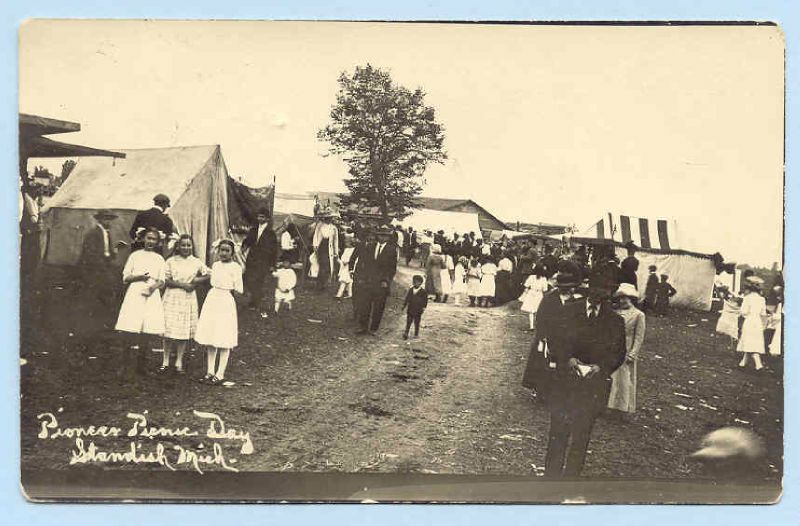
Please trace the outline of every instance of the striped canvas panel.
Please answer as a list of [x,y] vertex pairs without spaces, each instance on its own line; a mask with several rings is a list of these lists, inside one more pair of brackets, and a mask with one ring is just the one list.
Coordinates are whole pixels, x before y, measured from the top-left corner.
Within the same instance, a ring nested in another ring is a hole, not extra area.
[[596,224],[597,238],[612,239],[625,243],[631,241],[641,248],[648,248],[668,250],[675,247],[673,226],[670,221],[661,219],[657,220],[624,215],[609,214]]

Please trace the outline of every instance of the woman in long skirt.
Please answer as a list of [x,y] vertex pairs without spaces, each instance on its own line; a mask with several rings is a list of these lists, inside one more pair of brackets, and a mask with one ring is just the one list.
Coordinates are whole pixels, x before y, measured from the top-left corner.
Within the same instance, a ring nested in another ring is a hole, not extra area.
[[760,287],[763,282],[759,277],[751,276],[745,281],[745,293],[740,310],[740,315],[744,320],[740,338],[736,351],[743,353],[742,359],[738,365],[741,369],[747,366],[748,357],[752,356],[756,371],[762,370],[763,366],[760,355],[765,354],[764,335],[766,312],[765,300],[760,293]]
[[163,348],[163,337],[165,330],[165,321],[160,289],[165,281],[165,260],[156,249],[160,239],[160,233],[154,228],[150,228],[145,231],[143,239],[144,247],[131,253],[123,269],[123,283],[128,285],[115,327],[117,331],[139,336],[134,338],[137,348],[136,370],[140,373],[144,372],[146,359],[145,350],[148,345],[154,349]]
[[431,246],[431,252],[426,261],[426,279],[425,288],[429,295],[434,295],[436,303],[441,301],[443,293],[442,278],[442,270],[445,269],[445,261],[441,254],[441,247],[436,243]]
[[457,304],[463,302],[464,297],[467,293],[466,277],[468,261],[466,257],[461,256],[455,265],[452,286],[452,293],[455,299],[454,300]]
[[637,362],[645,336],[646,323],[644,314],[633,305],[638,298],[638,292],[632,284],[622,283],[614,295],[618,302],[617,314],[621,316],[625,322],[626,342],[626,355],[625,362],[611,375],[612,385],[608,401],[608,408],[629,414],[636,411],[637,371]]

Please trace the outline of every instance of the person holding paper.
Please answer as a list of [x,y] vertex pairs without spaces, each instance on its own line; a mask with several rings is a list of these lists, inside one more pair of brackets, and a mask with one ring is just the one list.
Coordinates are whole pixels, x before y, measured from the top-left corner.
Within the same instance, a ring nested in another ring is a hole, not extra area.
[[616,288],[616,283],[600,275],[590,280],[587,298],[574,303],[568,313],[570,317],[565,324],[568,336],[563,343],[563,349],[556,353],[556,377],[553,381],[549,395],[550,417],[550,426],[545,468],[546,476],[554,478],[579,476],[583,467],[593,425],[597,417],[606,408],[611,384],[611,374],[621,366],[626,356],[626,338],[624,321],[612,308],[609,302],[611,294]]

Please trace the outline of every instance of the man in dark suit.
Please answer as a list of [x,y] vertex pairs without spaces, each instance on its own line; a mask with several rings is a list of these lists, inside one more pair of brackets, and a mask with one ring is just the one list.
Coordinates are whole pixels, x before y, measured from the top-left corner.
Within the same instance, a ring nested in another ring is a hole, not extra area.
[[137,250],[143,247],[143,243],[139,236],[144,229],[152,227],[156,229],[162,233],[162,240],[166,240],[170,236],[176,232],[174,226],[172,219],[166,215],[166,211],[170,206],[170,202],[169,197],[163,194],[158,194],[153,198],[154,206],[150,209],[137,213],[129,233],[132,240],[134,240],[132,250]]
[[542,265],[545,271],[545,276],[549,279],[556,274],[557,270],[558,260],[553,253],[553,247],[549,245],[544,245],[544,250],[545,254],[538,263]]
[[271,274],[275,268],[278,252],[278,244],[277,237],[273,229],[269,209],[262,208],[257,213],[257,225],[252,227],[242,242],[242,251],[247,251],[245,269],[243,280],[244,289],[250,300],[250,308],[258,308],[263,319],[268,317],[267,310],[261,303],[267,287],[267,281],[271,281]]
[[601,279],[592,279],[586,299],[570,304],[566,329],[567,336],[562,343],[563,347],[554,353],[556,361],[556,373],[551,384],[549,397],[550,425],[547,454],[545,463],[546,475],[554,478],[579,476],[583,467],[593,425],[597,417],[607,404],[611,383],[610,375],[624,362],[626,353],[624,320],[613,311],[608,301],[615,283]]
[[109,330],[113,327],[119,304],[119,297],[121,290],[121,283],[119,266],[115,265],[119,246],[124,244],[120,241],[114,239],[111,233],[112,222],[119,216],[109,211],[101,211],[93,215],[98,224],[89,230],[84,237],[79,261],[80,271],[80,290],[83,291],[89,313],[82,328],[90,337],[96,333]]
[[639,260],[635,257],[636,247],[632,242],[628,242],[626,245],[628,256],[621,262],[620,266],[619,279],[620,283],[628,283],[633,285],[638,291],[638,284],[637,273],[639,266]]
[[354,275],[354,304],[358,326],[357,334],[375,333],[379,328],[397,266],[396,247],[391,243],[392,230],[386,227],[381,227],[376,232],[376,242],[365,245],[359,252]]
[[547,402],[548,393],[551,380],[555,373],[556,360],[555,353],[567,349],[569,310],[570,305],[583,299],[575,293],[575,289],[580,283],[580,272],[577,266],[565,263],[556,276],[557,289],[546,293],[538,308],[535,323],[535,332],[529,357],[523,379],[523,386],[533,389],[537,395],[537,399]]

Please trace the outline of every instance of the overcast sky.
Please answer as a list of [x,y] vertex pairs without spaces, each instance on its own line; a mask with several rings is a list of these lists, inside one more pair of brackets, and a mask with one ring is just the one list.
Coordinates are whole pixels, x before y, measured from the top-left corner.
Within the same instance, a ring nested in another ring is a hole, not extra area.
[[82,123],[82,131],[59,139],[102,148],[134,148],[220,144],[231,175],[242,175],[255,186],[277,177],[279,192],[342,189],[347,167],[338,157],[323,157],[327,147],[316,139],[316,131],[325,124],[338,87],[337,76],[367,62],[390,70],[395,81],[410,88],[421,86],[446,129],[447,163],[429,168],[424,195],[473,199],[503,219],[588,226],[607,212],[678,221],[681,248],[722,253],[728,260],[766,265],[781,259],[783,135],[783,37],[774,27],[622,27],[220,22],[138,22],[34,21],[20,30],[20,111]]

